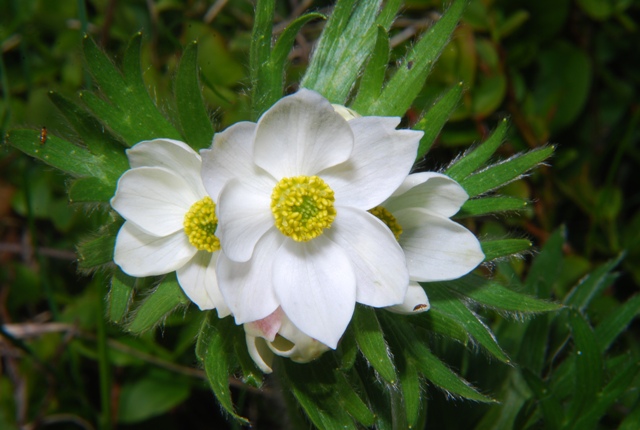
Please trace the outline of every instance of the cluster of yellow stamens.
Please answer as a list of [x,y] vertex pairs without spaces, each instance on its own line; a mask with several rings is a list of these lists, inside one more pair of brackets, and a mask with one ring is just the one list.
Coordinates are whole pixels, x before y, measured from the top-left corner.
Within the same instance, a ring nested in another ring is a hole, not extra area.
[[215,236],[218,220],[215,214],[215,204],[210,197],[206,197],[193,204],[184,217],[184,231],[188,238],[190,243],[199,250],[204,250],[210,252],[214,252],[220,249],[220,244],[219,239]]
[[334,205],[335,199],[333,190],[320,178],[316,176],[297,176],[297,177],[282,178],[274,188],[271,197],[271,208],[275,221],[275,225],[282,233],[298,242],[306,242],[322,234],[323,230],[331,226],[336,215]]
[[367,212],[375,216],[383,222],[391,230],[394,235],[396,240],[398,240],[403,231],[401,226],[393,215],[388,210],[381,206],[377,206]]

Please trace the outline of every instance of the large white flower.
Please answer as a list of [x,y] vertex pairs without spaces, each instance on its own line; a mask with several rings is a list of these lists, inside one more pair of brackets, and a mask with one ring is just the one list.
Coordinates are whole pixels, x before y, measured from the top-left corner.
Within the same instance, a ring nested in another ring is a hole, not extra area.
[[267,111],[256,123],[239,123],[216,135],[211,151],[202,151],[204,184],[210,195],[218,198],[219,235],[223,251],[218,261],[218,279],[222,293],[238,324],[264,319],[280,306],[296,327],[309,336],[334,349],[351,318],[356,301],[376,308],[403,303],[409,280],[408,271],[403,252],[388,227],[367,210],[383,202],[399,187],[410,171],[422,132],[395,129],[400,118],[376,117],[357,118],[348,122],[335,112],[330,103],[317,93],[303,89],[293,95],[283,98]]
[[429,304],[426,294],[418,282],[430,282],[456,279],[468,273],[475,268],[483,261],[484,257],[480,244],[475,235],[464,227],[448,218],[457,213],[462,205],[468,198],[468,194],[456,181],[442,174],[433,172],[424,172],[409,175],[391,197],[371,211],[387,224],[398,240],[405,254],[411,281],[404,303],[388,309],[400,313],[414,313],[429,310]]
[[126,273],[134,277],[154,276],[176,271],[178,280],[186,295],[203,310],[216,308],[220,317],[228,315],[229,311],[218,288],[215,270],[220,248],[219,241],[215,235],[217,224],[214,203],[205,190],[200,175],[202,161],[200,155],[183,142],[167,139],[157,139],[138,143],[127,151],[131,169],[125,172],[119,180],[115,195],[111,200],[111,206],[126,220],[117,236],[113,261]]
[[290,358],[293,362],[304,363],[312,361],[320,357],[329,347],[305,334],[296,327],[283,312],[281,308],[277,308],[272,314],[258,321],[244,324],[245,336],[248,349],[250,355],[258,367],[265,373],[271,373],[274,355]]

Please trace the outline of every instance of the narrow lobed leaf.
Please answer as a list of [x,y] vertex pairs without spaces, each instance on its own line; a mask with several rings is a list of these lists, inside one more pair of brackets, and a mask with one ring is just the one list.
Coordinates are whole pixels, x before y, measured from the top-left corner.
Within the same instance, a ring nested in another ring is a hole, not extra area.
[[584,278],[572,289],[565,299],[565,304],[580,310],[584,309],[588,306],[592,299],[602,292],[605,288],[615,281],[618,275],[610,273],[620,262],[624,255],[620,255],[599,267]]
[[371,308],[363,306],[356,306],[352,322],[358,347],[367,360],[380,375],[384,380],[391,384],[395,384],[397,377],[394,364],[392,360],[379,323],[375,311]]
[[635,295],[628,300],[609,314],[603,321],[599,323],[595,329],[595,335],[600,347],[601,352],[604,353],[613,343],[619,335],[623,333],[632,320],[640,313],[640,295]]
[[264,0],[256,4],[250,49],[250,77],[251,83],[253,120],[256,120],[269,106],[269,94],[273,94],[278,90],[272,87],[277,84],[271,75],[272,72],[269,66],[271,55],[271,46],[273,19],[275,7],[275,0]]
[[525,292],[543,298],[550,298],[554,284],[558,279],[563,268],[564,257],[562,249],[564,244],[566,231],[564,227],[559,227],[547,240],[540,252],[533,261],[529,270],[525,283]]
[[86,178],[79,178],[72,181],[70,183],[68,191],[70,203],[108,203],[115,193],[116,189],[116,183],[107,184],[99,179],[92,177]]
[[129,308],[134,292],[134,285],[136,279],[125,274],[121,270],[117,270],[112,277],[111,282],[111,286],[108,298],[108,317],[111,322],[118,323],[122,322]]
[[481,241],[480,243],[485,256],[485,261],[492,261],[492,260],[521,253],[530,250],[532,244],[529,240],[523,239],[501,239],[503,240]]
[[468,200],[464,203],[460,210],[455,216],[456,219],[489,215],[503,212],[518,211],[524,210],[528,205],[527,201],[519,198],[506,196],[499,196],[497,197],[487,197]]
[[388,35],[383,26],[378,26],[374,47],[359,84],[357,95],[351,107],[357,112],[361,111],[365,112],[368,106],[379,97],[382,89],[389,59],[390,49]]

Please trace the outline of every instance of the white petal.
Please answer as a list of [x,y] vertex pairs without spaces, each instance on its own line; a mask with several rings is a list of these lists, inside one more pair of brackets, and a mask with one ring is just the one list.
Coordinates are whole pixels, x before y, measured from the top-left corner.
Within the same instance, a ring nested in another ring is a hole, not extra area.
[[407,290],[403,303],[385,308],[385,309],[394,313],[408,315],[421,313],[430,309],[430,304],[425,290],[416,282],[411,282]]
[[258,243],[255,248],[254,256],[250,261],[242,263],[232,261],[222,252],[218,259],[217,271],[219,287],[227,304],[235,317],[236,325],[263,319],[275,311],[279,304],[276,298],[271,281],[272,275],[273,259],[284,237],[274,227],[273,231],[267,232]]
[[389,228],[377,218],[369,213],[358,209],[339,207],[337,211],[337,215],[333,225],[327,232],[327,236],[343,248],[347,253],[355,270],[357,281],[357,293],[356,302],[375,307],[380,307],[394,305],[402,302],[409,282],[409,276],[404,254],[401,248]]
[[256,243],[270,228],[274,227],[274,221],[270,206],[270,194],[265,194],[254,188],[246,186],[237,179],[232,179],[225,184],[220,193],[217,207],[218,223],[216,234],[220,240],[222,249],[228,258],[237,262],[247,262],[253,254]]
[[355,135],[355,144],[353,153],[348,162],[338,165],[318,173],[335,192],[336,204],[356,207],[367,210],[381,203],[395,191],[409,173],[415,159],[418,145],[423,133],[416,131],[394,129],[399,123],[399,118],[385,117],[362,117],[348,121]]
[[270,193],[274,184],[274,179],[269,180],[266,173],[254,164],[252,155],[253,149],[253,141],[256,124],[249,122],[240,122],[215,135],[211,149],[201,151],[202,160],[202,178],[205,187],[210,196],[216,201],[221,189],[227,181],[233,178],[239,178],[252,186],[263,186]]
[[269,341],[273,341],[281,328],[284,314],[279,306],[273,313],[262,319],[244,324],[244,328],[246,333],[252,336],[259,336]]
[[187,184],[184,179],[163,168],[155,167],[140,167],[125,172],[119,179],[115,195],[111,200],[111,206],[128,221],[135,223],[138,227],[156,236],[164,236],[174,233],[183,229],[184,217],[193,203],[200,199],[199,195]]
[[353,134],[346,120],[336,113],[330,103],[316,92],[302,89],[293,95],[283,98],[268,110],[258,121],[254,144],[254,162],[279,180],[284,177],[303,175],[313,175],[324,169],[346,161],[353,151]]
[[423,172],[409,175],[398,189],[383,205],[387,209],[393,213],[400,210],[408,208],[420,208],[425,209],[432,213],[445,217],[450,217],[458,212],[460,208],[468,198],[466,191],[454,180],[444,175],[433,172]]
[[399,241],[405,253],[411,279],[422,282],[449,280],[458,278],[468,273],[480,264],[485,259],[479,242],[473,233],[447,218],[441,217],[420,209],[407,209],[393,214],[404,229]]
[[114,261],[124,272],[131,276],[140,277],[160,275],[172,272],[183,266],[193,257],[197,250],[189,242],[184,232],[180,231],[165,237],[150,236],[130,222],[125,222],[117,235],[114,254]]
[[267,345],[267,343],[263,338],[252,336],[246,333],[246,342],[249,354],[255,363],[262,372],[268,374],[272,373],[272,365],[274,354]]
[[284,312],[295,326],[306,334],[335,349],[351,318],[355,306],[356,292],[356,278],[348,256],[342,248],[322,235],[308,242],[299,243],[287,238],[275,256],[273,271],[273,283],[276,294]]
[[126,151],[128,156],[131,168],[144,167],[163,167],[181,176],[200,197],[204,197],[206,194],[200,177],[201,159],[197,152],[185,143],[180,141],[169,139],[153,139],[155,140],[142,141]]
[[268,343],[270,348],[274,353],[282,356],[289,357],[292,361],[300,363],[306,363],[314,360],[318,358],[325,352],[329,350],[329,347],[315,339],[307,335],[300,330],[283,314],[282,322],[282,326],[279,332],[280,338],[277,338],[276,341]]
[[217,278],[215,269],[217,262],[219,252],[211,253],[204,251],[198,251],[193,258],[182,267],[177,270],[177,278],[183,290],[190,300],[196,304],[200,310],[217,309],[217,313],[219,318],[227,317],[231,312],[226,305],[218,286]]

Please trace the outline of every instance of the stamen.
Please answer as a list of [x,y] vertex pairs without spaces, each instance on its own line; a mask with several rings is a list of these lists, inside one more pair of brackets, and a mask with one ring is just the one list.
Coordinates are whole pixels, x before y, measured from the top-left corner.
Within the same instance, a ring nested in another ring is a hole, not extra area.
[[396,240],[398,240],[403,231],[402,227],[397,221],[395,217],[385,208],[381,206],[377,206],[367,212],[375,216],[383,222],[391,231],[394,235]]
[[220,250],[220,243],[215,233],[218,221],[215,212],[215,204],[210,197],[206,197],[193,204],[185,216],[183,225],[185,233],[188,237],[190,243],[199,250],[214,252]]
[[334,204],[335,199],[333,190],[320,178],[316,176],[296,176],[282,179],[274,188],[271,198],[271,209],[274,216],[276,226],[282,233],[298,242],[305,242],[317,237],[322,234],[323,230],[330,227],[336,215]]

